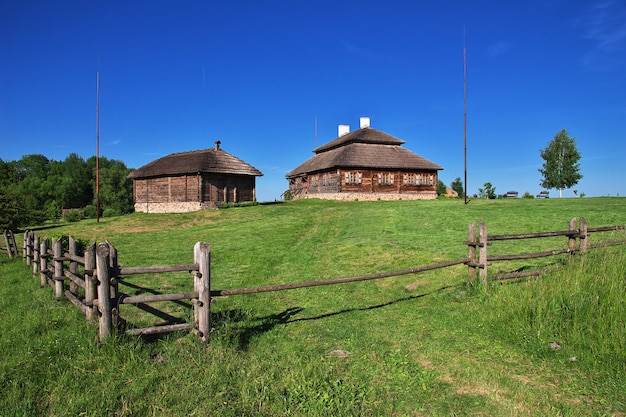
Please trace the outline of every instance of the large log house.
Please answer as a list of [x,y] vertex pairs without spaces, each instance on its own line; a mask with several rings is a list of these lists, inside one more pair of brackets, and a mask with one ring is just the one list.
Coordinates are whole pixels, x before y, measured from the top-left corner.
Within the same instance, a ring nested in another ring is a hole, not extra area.
[[214,148],[171,154],[151,162],[130,173],[128,177],[133,179],[135,212],[186,212],[219,207],[224,203],[230,203],[256,201],[255,178],[264,175],[254,167],[221,149],[219,140]]
[[292,198],[313,198],[343,200],[369,200],[432,199],[437,198],[438,172],[442,167],[402,147],[404,141],[369,126],[369,118],[361,118],[360,129],[350,132],[347,125],[339,125],[339,137],[313,150],[315,155],[293,170],[286,174]]

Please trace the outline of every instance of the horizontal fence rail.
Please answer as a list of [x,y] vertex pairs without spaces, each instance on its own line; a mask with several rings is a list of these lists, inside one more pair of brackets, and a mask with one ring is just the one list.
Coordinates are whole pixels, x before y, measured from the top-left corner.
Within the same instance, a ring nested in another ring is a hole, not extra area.
[[[381,279],[429,271],[461,265],[467,265],[470,285],[478,278],[482,283],[541,275],[547,272],[546,268],[488,275],[489,267],[493,262],[517,261],[566,254],[584,254],[589,249],[626,244],[626,240],[606,241],[589,244],[590,233],[609,232],[626,230],[626,225],[609,226],[589,228],[584,218],[572,218],[568,230],[515,234],[489,235],[485,223],[471,223],[468,229],[468,239],[462,243],[467,246],[467,257],[403,270],[377,273],[364,275],[242,288],[211,290],[210,257],[210,244],[198,241],[193,248],[193,263],[177,265],[124,267],[119,265],[117,249],[108,242],[90,245],[82,254],[78,254],[78,244],[71,236],[66,239],[41,239],[31,231],[24,232],[22,256],[35,275],[39,275],[41,287],[53,287],[56,300],[67,299],[82,310],[88,320],[97,320],[99,339],[107,338],[119,327],[120,305],[135,305],[156,315],[160,311],[143,304],[173,301],[190,300],[194,309],[194,322],[177,323],[178,319],[161,312],[159,317],[168,316],[173,323],[143,328],[130,328],[127,333],[138,336],[150,335],[183,330],[193,330],[202,342],[208,342],[211,327],[210,308],[212,301],[211,297],[219,297],[269,292]],[[119,283],[134,286],[125,280],[139,274],[173,273],[188,272],[193,276],[193,291],[174,293],[131,296],[120,292]],[[499,241],[505,241],[546,238],[564,237],[568,240],[565,247],[539,252],[490,255],[488,248]],[[6,238],[14,235],[9,231],[4,231],[5,244],[16,249],[8,256],[18,256],[17,246],[13,243],[6,243]],[[66,241],[67,250],[63,250]]]
[[[581,217],[580,219],[572,218],[569,223],[569,229],[561,231],[551,231],[519,234],[497,235],[489,235],[485,224],[481,222],[478,226],[474,222],[469,226],[468,239],[465,243],[468,245],[469,271],[469,279],[471,283],[478,275],[481,281],[510,279],[541,275],[545,273],[546,269],[539,269],[532,271],[521,271],[488,276],[488,268],[491,262],[498,261],[507,261],[531,259],[553,256],[567,253],[571,254],[584,253],[589,249],[610,246],[626,244],[626,240],[602,242],[594,244],[589,244],[589,235],[593,233],[626,230],[626,225],[609,226],[589,228],[585,219]],[[544,238],[566,236],[568,240],[567,247],[547,251],[527,253],[495,255],[488,255],[488,248],[493,242],[500,241]]]
[[398,271],[380,273],[358,276],[338,278],[334,278],[287,284],[280,284],[247,288],[243,288],[224,290],[211,291],[211,296],[224,296],[237,295],[278,291],[302,288],[337,284],[387,278],[392,277],[428,271],[467,263],[468,259],[463,257],[463,259],[435,264]]

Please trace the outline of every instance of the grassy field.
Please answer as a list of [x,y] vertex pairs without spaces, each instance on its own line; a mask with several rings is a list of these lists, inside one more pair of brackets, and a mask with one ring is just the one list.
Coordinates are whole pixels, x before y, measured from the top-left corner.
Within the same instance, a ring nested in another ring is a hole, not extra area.
[[[560,267],[542,278],[478,288],[467,286],[467,269],[463,266],[381,280],[215,299],[211,343],[205,347],[186,331],[146,341],[122,335],[95,346],[96,327],[68,302],[55,302],[51,288],[40,288],[23,261],[0,256],[0,416],[66,415],[251,416],[533,416],[626,415],[626,249],[618,246],[568,260],[567,256],[492,265],[495,272],[549,265]],[[475,200],[466,206],[460,200],[378,202],[329,202],[313,200],[182,214],[141,214],[49,226],[35,231],[39,236],[73,236],[85,242],[108,240],[116,246],[123,267],[191,263],[194,242],[208,241],[212,248],[212,289],[225,289],[392,271],[466,257],[467,226],[473,221],[485,221],[490,234],[521,233],[566,229],[571,217],[585,217],[591,227],[626,223],[626,198],[594,198],[590,199],[506,200]],[[190,291],[193,279],[183,273],[138,276],[120,290],[136,295],[148,288],[163,292]],[[120,313],[133,325],[151,325],[160,321],[131,306],[123,306]],[[565,237],[527,241],[524,252],[565,247]],[[187,302],[154,305],[171,314],[188,318],[194,314]],[[508,253],[514,244],[496,242],[489,253]],[[626,239],[624,233],[606,233],[601,238]]]

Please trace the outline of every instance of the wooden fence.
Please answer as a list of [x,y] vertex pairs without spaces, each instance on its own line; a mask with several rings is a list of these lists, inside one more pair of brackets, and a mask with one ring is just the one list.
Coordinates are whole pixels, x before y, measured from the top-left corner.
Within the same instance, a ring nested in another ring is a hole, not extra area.
[[0,252],[5,251],[9,258],[18,257],[19,255],[18,247],[17,247],[14,235],[12,231],[7,229],[3,231],[3,240],[0,244]]
[[[499,280],[519,278],[544,274],[546,269],[539,269],[530,271],[516,272],[502,274],[488,275],[488,268],[491,263],[497,261],[508,261],[541,258],[567,253],[572,254],[578,253],[583,254],[589,249],[614,245],[626,244],[624,240],[603,242],[594,244],[589,244],[589,237],[590,233],[626,230],[626,225],[610,226],[593,228],[589,228],[585,219],[581,217],[579,221],[579,227],[577,227],[578,220],[574,218],[570,219],[568,230],[543,232],[524,234],[496,235],[488,235],[487,226],[482,221],[478,226],[474,223],[470,224],[468,234],[468,241],[464,242],[468,245],[468,272],[470,284],[478,276],[484,284],[489,280]],[[567,239],[567,246],[547,251],[530,253],[495,255],[488,255],[488,247],[497,241],[531,239],[556,237],[564,235]]]
[[[64,252],[62,241],[53,239],[51,245],[47,238],[42,240],[29,231],[24,233],[24,257],[35,275],[39,275],[41,286],[49,285],[54,288],[56,300],[66,298],[79,307],[89,319],[98,319],[100,339],[108,337],[117,326],[120,306],[124,304],[140,304],[164,301],[191,300],[194,306],[194,322],[130,329],[132,335],[147,335],[189,329],[193,329],[203,342],[207,342],[210,331],[210,307],[213,297],[258,293],[386,278],[429,271],[463,264],[467,266],[469,282],[473,283],[477,277],[484,283],[489,281],[524,277],[543,274],[543,269],[492,275],[488,275],[489,266],[495,261],[514,261],[552,256],[562,254],[583,254],[591,248],[622,244],[626,244],[626,240],[589,244],[590,233],[626,230],[625,225],[590,228],[582,217],[577,228],[578,219],[570,220],[568,230],[522,234],[500,235],[488,235],[485,223],[473,223],[469,225],[467,245],[468,256],[464,258],[397,271],[293,283],[221,290],[211,290],[210,269],[210,246],[202,241],[194,245],[194,263],[185,265],[138,267],[119,267],[116,248],[108,242],[90,245],[81,257],[77,253],[77,245],[73,238],[68,238],[68,250]],[[188,271],[193,274],[193,291],[183,293],[130,296],[119,292],[119,283],[130,276],[138,274],[177,272]],[[567,237],[567,244],[563,247],[548,251],[502,255],[488,255],[488,247],[498,241],[544,238],[562,236]]]
[[[134,335],[150,335],[188,329],[193,329],[203,342],[207,342],[210,329],[209,298],[210,266],[210,246],[203,242],[197,242],[194,247],[194,264],[164,266],[134,267],[127,268],[119,266],[117,249],[108,242],[93,244],[85,250],[82,257],[77,253],[78,243],[70,236],[67,240],[68,251],[64,251],[63,239],[41,239],[29,230],[24,235],[24,256],[27,262],[32,268],[33,274],[39,276],[41,287],[48,285],[54,289],[55,299],[59,301],[66,298],[83,311],[87,319],[98,321],[98,335],[101,340],[110,336],[114,330],[119,328],[120,320],[120,306],[124,304],[141,304],[165,301],[190,300],[194,306],[194,322],[189,322],[142,328],[134,328],[128,331]],[[119,292],[119,284],[125,277],[140,274],[163,273],[187,271],[193,275],[193,291],[181,293],[130,296]]]

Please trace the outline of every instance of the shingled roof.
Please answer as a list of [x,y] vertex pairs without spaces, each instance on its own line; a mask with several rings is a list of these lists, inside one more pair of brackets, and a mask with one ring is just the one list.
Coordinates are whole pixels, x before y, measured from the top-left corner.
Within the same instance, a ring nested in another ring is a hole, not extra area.
[[166,176],[200,173],[212,173],[257,176],[263,176],[261,172],[249,164],[238,158],[216,147],[202,150],[177,153],[171,154],[153,161],[130,173],[128,177],[133,179]]
[[431,170],[442,170],[442,167],[400,146],[404,141],[370,127],[365,127],[355,131],[339,137],[328,143],[313,150],[317,154],[285,175],[288,179],[301,175],[334,168],[368,169],[372,168],[381,169],[408,169]]

